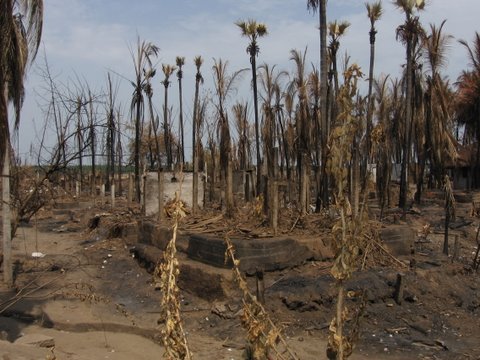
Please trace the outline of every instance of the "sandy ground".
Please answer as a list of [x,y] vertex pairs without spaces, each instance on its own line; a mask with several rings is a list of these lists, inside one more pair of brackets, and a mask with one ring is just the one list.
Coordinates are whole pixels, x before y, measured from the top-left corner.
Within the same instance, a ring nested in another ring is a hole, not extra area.
[[[161,344],[161,327],[157,325],[161,295],[155,288],[152,277],[130,254],[131,239],[108,236],[107,219],[121,219],[122,223],[135,222],[134,210],[119,200],[118,209],[112,210],[107,207],[61,210],[44,210],[39,215],[37,224],[20,228],[13,242],[14,257],[16,261],[16,279],[14,289],[0,288],[0,359],[146,359],[161,358],[163,352]],[[349,286],[353,289],[361,287],[371,289],[354,355],[350,359],[480,359],[480,346],[478,331],[480,324],[480,285],[478,273],[473,273],[467,268],[474,250],[475,223],[462,226],[452,232],[460,238],[460,256],[455,262],[441,254],[442,232],[434,227],[441,224],[442,207],[433,199],[409,217],[408,223],[418,230],[427,222],[433,224],[433,231],[426,242],[416,244],[416,254],[401,259],[407,266],[401,269],[407,281],[405,300],[400,306],[394,302],[391,295],[396,275],[400,270],[395,268],[381,268],[364,272],[355,277]],[[328,324],[334,312],[335,288],[328,271],[329,262],[310,261],[296,268],[266,274],[266,307],[283,332],[290,346],[300,359],[324,359],[328,332]],[[220,316],[212,311],[219,303],[234,308],[239,306],[239,297],[207,302],[204,294],[192,293],[187,284],[182,290],[182,316],[190,347],[196,359],[244,359],[245,335],[238,316]],[[92,232],[87,229],[88,221],[96,214],[103,214],[101,225]],[[456,210],[461,219],[468,219],[468,203]],[[34,252],[41,252],[45,257],[32,258]],[[248,278],[249,285],[254,288],[253,278]],[[356,307],[354,300],[348,305]]]

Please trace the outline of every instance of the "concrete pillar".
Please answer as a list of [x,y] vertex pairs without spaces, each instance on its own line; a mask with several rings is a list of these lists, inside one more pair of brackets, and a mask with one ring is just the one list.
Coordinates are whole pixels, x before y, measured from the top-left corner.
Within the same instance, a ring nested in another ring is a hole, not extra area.
[[111,184],[110,190],[111,192],[111,205],[112,209],[115,208],[115,184]]

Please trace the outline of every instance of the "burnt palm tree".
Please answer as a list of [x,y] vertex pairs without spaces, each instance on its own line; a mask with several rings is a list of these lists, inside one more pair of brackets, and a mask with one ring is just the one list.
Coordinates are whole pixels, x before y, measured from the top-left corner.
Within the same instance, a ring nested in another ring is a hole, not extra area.
[[11,285],[13,281],[13,271],[11,261],[11,236],[10,207],[10,136],[8,110],[8,104],[12,102],[15,112],[14,128],[18,130],[21,109],[24,97],[24,80],[28,66],[35,58],[41,39],[43,20],[43,0],[22,1],[8,0],[0,0],[0,7],[0,138],[0,166],[3,170],[2,176],[3,204],[3,257],[4,281],[7,285]]
[[203,78],[200,69],[203,63],[203,60],[201,56],[196,56],[194,59],[194,63],[196,68],[195,85],[194,106],[193,111],[193,115],[192,144],[193,180],[193,189],[192,209],[194,213],[197,210],[198,206],[198,144],[197,144],[199,132],[199,112],[200,108],[199,103],[199,94],[200,84],[202,84],[204,79]]
[[15,112],[15,119],[14,128],[18,129],[20,118],[20,113],[24,97],[24,89],[23,85],[28,65],[35,59],[40,42],[43,23],[43,0],[22,1],[10,0],[1,0],[0,5],[0,48],[2,52],[0,56],[0,89],[1,93],[0,100],[0,163],[2,167],[10,144],[10,134],[8,122],[8,103],[12,102]]
[[295,88],[298,99],[295,117],[296,118],[297,138],[296,148],[297,150],[297,167],[299,171],[299,197],[300,211],[302,215],[306,214],[308,209],[308,173],[311,145],[310,119],[308,99],[308,79],[306,75],[305,69],[306,49],[303,53],[297,50],[291,50],[291,55],[290,60],[294,61],[296,69],[294,77],[289,87]]
[[293,193],[292,179],[293,175],[289,169],[293,168],[293,160],[296,156],[296,142],[297,136],[294,122],[295,102],[295,90],[293,86],[288,86],[284,94],[284,103],[285,107],[284,112],[285,124],[283,127],[284,138],[283,136],[285,160],[287,167],[287,183],[288,197],[291,202],[294,198]]
[[[396,135],[392,125],[394,124],[391,118],[391,105],[393,96],[388,91],[388,75],[380,79],[374,80],[375,98],[377,102],[376,115],[378,122],[371,134],[372,144],[372,151],[376,160],[376,179],[375,183],[380,207],[380,219],[382,219],[385,207],[388,205],[390,184],[392,167],[392,140]],[[390,92],[396,92],[395,88],[395,84],[393,84],[394,89]]]
[[[333,76],[334,84],[334,97],[338,94],[339,88],[338,74],[337,63],[337,56],[340,45],[340,38],[345,35],[350,23],[346,21],[339,22],[335,20],[334,22],[329,23],[328,28],[330,41],[328,47],[330,59],[331,70],[331,76]],[[335,121],[335,119],[332,120]]]
[[[321,203],[323,207],[328,208],[329,198],[329,194],[328,175],[326,171],[328,133],[328,121],[327,117],[328,107],[327,101],[328,85],[328,69],[327,46],[327,21],[326,6],[327,0],[307,0],[307,9],[319,14],[320,58],[320,109],[321,132],[320,136],[321,141],[316,145],[321,147],[320,151],[322,155],[321,172],[321,189],[319,194],[317,194],[317,203]],[[321,201],[318,200],[321,196]]]
[[[448,84],[442,77],[440,71],[442,67],[446,65],[446,52],[451,36],[444,35],[442,31],[445,21],[443,21],[440,26],[430,25],[430,33],[424,37],[422,46],[425,50],[425,56],[427,65],[430,72],[427,76],[426,82],[425,101],[425,154],[429,161],[431,166],[431,172],[438,185],[442,183],[445,177],[445,170],[444,166],[447,161],[451,160],[450,154],[455,154],[456,150],[453,137],[450,131],[451,127],[450,119],[451,117],[451,108]],[[420,181],[423,177],[424,166],[422,166],[417,188],[416,201],[419,202],[421,197],[422,185]]]
[[418,16],[414,16],[416,12],[424,9],[425,4],[425,0],[395,0],[394,5],[405,13],[405,22],[397,28],[397,37],[406,47],[406,75],[405,106],[404,129],[405,133],[402,150],[402,157],[400,185],[399,206],[405,210],[407,205],[408,179],[408,171],[410,158],[411,134],[413,115],[412,103],[413,101],[413,70],[415,49],[421,32],[421,27]]
[[212,68],[213,72],[216,101],[214,104],[216,108],[217,123],[220,140],[220,166],[225,185],[225,205],[226,215],[229,217],[233,216],[234,208],[233,190],[232,157],[232,151],[231,136],[227,108],[227,102],[229,97],[236,88],[236,83],[242,73],[245,69],[237,71],[230,75],[227,70],[228,66],[228,61],[224,62],[220,59],[218,60],[214,59],[214,64]]
[[273,177],[273,169],[274,149],[279,140],[276,138],[277,132],[276,113],[278,109],[277,96],[280,92],[281,81],[289,74],[284,71],[275,71],[276,66],[269,67],[268,64],[263,64],[260,68],[260,82],[262,90],[261,96],[263,103],[262,107],[264,123],[263,129],[264,151],[267,162],[268,176]]
[[372,96],[374,77],[375,51],[375,44],[377,31],[375,27],[376,22],[379,20],[383,13],[381,0],[374,3],[367,3],[366,6],[368,17],[370,21],[369,41],[370,43],[370,53],[368,94],[367,101],[367,112],[366,137],[365,141],[366,147],[365,162],[363,166],[363,172],[362,176],[363,182],[363,189],[365,189],[367,184],[366,177],[368,164],[371,151],[371,141],[372,121],[374,101],[373,102]]
[[250,60],[252,73],[252,82],[254,101],[255,132],[257,168],[257,180],[256,189],[257,197],[261,192],[261,168],[262,160],[260,150],[260,136],[259,123],[258,100],[256,59],[260,50],[256,39],[267,35],[267,29],[266,24],[258,23],[254,20],[249,20],[247,21],[240,21],[235,24],[241,29],[242,35],[248,38],[250,42],[246,50],[250,56]]
[[[280,85],[282,78],[288,74],[284,71],[275,71],[275,65],[271,67],[265,64],[260,67],[260,82],[262,90],[262,100],[263,120],[262,135],[264,147],[264,162],[266,158],[267,174],[266,183],[264,187],[264,196],[265,204],[264,209],[266,213],[272,215],[270,203],[274,196],[271,186],[276,179],[275,169],[278,164],[275,163],[275,149],[278,145],[277,131],[278,125],[276,122],[277,115],[276,100],[277,95],[280,91]],[[269,220],[273,223],[272,218]]]
[[87,113],[88,138],[88,142],[90,146],[91,164],[91,192],[92,196],[96,197],[96,147],[97,143],[96,141],[97,137],[96,128],[96,120],[97,112],[93,105],[95,100],[90,88],[87,88],[88,96],[88,108]]
[[161,82],[165,89],[164,94],[164,106],[163,110],[164,126],[164,139],[167,157],[167,165],[168,169],[172,169],[173,161],[173,142],[171,130],[169,125],[168,112],[168,88],[170,84],[170,77],[176,69],[175,67],[167,64],[162,64],[162,70],[164,74],[164,80]]
[[122,182],[122,161],[123,153],[122,144],[121,121],[121,111],[120,106],[118,106],[116,111],[117,125],[116,132],[117,130],[116,139],[116,147],[117,169],[117,175],[118,189],[118,193],[121,194],[123,193]]
[[75,135],[77,142],[78,155],[79,161],[79,184],[80,188],[79,189],[80,193],[82,192],[83,178],[83,147],[84,139],[82,119],[82,110],[84,106],[83,94],[77,95],[76,102],[76,109],[75,107],[77,120],[76,127],[76,135]]
[[[289,162],[288,149],[286,138],[285,115],[286,99],[285,86],[278,82],[274,86],[274,110],[276,121],[277,135],[279,150],[280,174],[283,178],[284,170],[286,170],[287,178],[289,181],[291,178],[291,171]],[[288,76],[287,71],[284,75]]]
[[245,171],[248,167],[249,162],[250,164],[248,153],[249,145],[250,147],[248,132],[249,134],[248,117],[248,103],[243,103],[237,102],[232,108],[233,113],[235,120],[235,124],[238,135],[238,154],[239,170]]
[[[152,79],[156,74],[156,70],[152,67],[143,70],[144,74],[145,81],[144,88],[144,92],[147,97],[148,109],[149,120],[148,125],[148,151],[150,159],[150,169],[154,169],[156,163],[158,169],[162,168],[161,167],[160,146],[158,138],[158,122],[156,119],[153,108],[153,92]],[[153,135],[154,141],[152,142],[151,140]],[[155,151],[153,150],[153,146],[155,146]]]
[[108,90],[107,97],[108,95],[106,107],[107,117],[107,134],[106,138],[107,160],[106,189],[109,191],[111,184],[114,184],[115,164],[115,146],[116,142],[115,139],[116,133],[115,104],[116,96],[116,92],[113,87],[111,77],[109,72],[107,78],[107,88]]
[[471,69],[462,72],[457,82],[457,98],[455,106],[456,112],[456,117],[458,124],[464,126],[464,142],[476,142],[477,146],[476,153],[475,173],[473,177],[475,182],[473,185],[478,187],[479,183],[478,176],[480,172],[480,98],[480,34],[476,31],[473,44],[469,45],[466,41],[462,40],[459,42],[467,49],[470,63]]
[[135,126],[134,155],[134,166],[135,188],[135,198],[138,203],[140,202],[140,145],[142,134],[142,130],[144,118],[144,89],[147,82],[144,75],[144,68],[152,66],[151,58],[158,55],[159,48],[153,44],[148,42],[142,41],[138,37],[137,42],[137,52],[135,56],[132,52],[132,55],[135,71],[135,80],[130,82],[134,88],[134,89],[130,106],[130,113]]
[[181,153],[180,151],[182,167],[185,165],[185,160],[184,139],[184,133],[183,110],[183,105],[182,86],[183,72],[182,68],[185,63],[185,57],[176,56],[177,75],[179,88],[179,111],[180,135]]

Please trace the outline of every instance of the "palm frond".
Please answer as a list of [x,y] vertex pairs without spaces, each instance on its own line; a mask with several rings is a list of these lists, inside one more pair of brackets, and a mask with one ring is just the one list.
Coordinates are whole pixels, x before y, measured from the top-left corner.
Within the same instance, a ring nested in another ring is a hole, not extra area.
[[252,19],[248,19],[250,20],[240,20],[234,23],[241,29],[242,35],[251,39],[255,39],[258,37],[262,37],[268,34],[267,27],[265,24],[261,23],[257,23],[257,21]]
[[314,13],[316,13],[320,8],[320,1],[322,0],[307,0],[307,10],[311,11]]
[[379,20],[383,14],[383,9],[381,0],[380,0],[373,3],[367,3],[365,4],[367,11],[368,17],[370,20],[372,28],[373,27],[375,23],[375,22]]
[[176,59],[176,65],[179,69],[180,68],[185,64],[185,57],[177,56]]
[[441,22],[440,28],[430,23],[430,34],[426,35],[423,40],[423,45],[426,50],[425,56],[428,64],[431,70],[433,71],[446,65],[447,59],[446,53],[448,49],[449,42],[453,37],[450,35],[444,35],[442,32],[444,26],[447,20]]

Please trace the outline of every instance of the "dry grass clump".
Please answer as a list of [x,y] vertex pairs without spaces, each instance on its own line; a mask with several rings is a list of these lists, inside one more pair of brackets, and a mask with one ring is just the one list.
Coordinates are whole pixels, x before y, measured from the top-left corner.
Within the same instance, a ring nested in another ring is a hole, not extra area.
[[95,289],[92,285],[82,282],[67,284],[55,293],[54,299],[60,298],[67,299],[77,299],[83,302],[90,303],[109,303],[110,301],[107,297],[96,294]]
[[250,345],[247,349],[247,359],[261,360],[280,359],[280,360],[287,359],[294,360],[298,359],[294,353],[289,348],[279,329],[277,328],[268,315],[265,309],[253,294],[249,291],[248,286],[239,269],[240,260],[236,259],[234,247],[227,234],[225,237],[225,241],[227,248],[225,254],[225,263],[230,259],[232,261],[234,278],[243,295],[242,301],[243,305],[242,325],[247,333],[247,339]]
[[165,250],[162,263],[158,264],[154,272],[154,276],[159,284],[163,296],[161,302],[161,313],[159,323],[165,324],[161,330],[162,340],[165,350],[163,357],[167,359],[192,359],[192,355],[188,346],[186,335],[183,329],[180,313],[180,291],[177,284],[177,280],[179,275],[179,267],[178,260],[176,256],[176,242],[179,220],[186,214],[183,202],[180,201],[177,193],[176,195],[176,201],[171,205],[169,210],[174,219],[173,231],[173,235]]
[[[365,210],[365,203],[358,211],[358,204],[351,205],[348,194],[348,168],[357,166],[352,163],[352,146],[360,125],[359,119],[355,114],[355,105],[353,100],[356,95],[358,78],[362,76],[361,72],[358,66],[354,64],[348,68],[345,74],[345,81],[339,93],[338,100],[339,113],[336,126],[333,130],[330,137],[330,152],[327,165],[328,172],[332,176],[335,185],[334,198],[334,207],[339,216],[332,229],[334,251],[336,256],[331,272],[336,281],[338,289],[336,312],[329,327],[330,333],[327,351],[328,358],[342,360],[352,355],[354,343],[358,335],[359,321],[363,309],[363,305],[354,310],[348,308],[345,303],[345,297],[351,297],[360,295],[353,293],[345,294],[344,284],[359,267],[362,252],[366,249],[366,236],[370,230],[368,214]],[[347,336],[346,328],[351,328]]]

